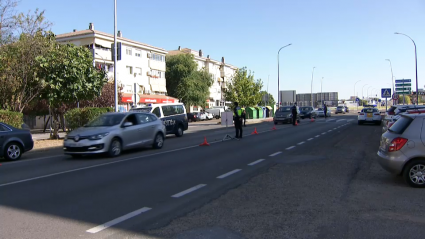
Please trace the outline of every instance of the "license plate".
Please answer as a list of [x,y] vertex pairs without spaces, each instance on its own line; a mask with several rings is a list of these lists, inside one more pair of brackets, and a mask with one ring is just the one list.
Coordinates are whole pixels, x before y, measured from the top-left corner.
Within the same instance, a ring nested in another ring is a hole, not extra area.
[[367,113],[367,117],[370,118],[374,117],[373,116],[373,114],[371,113]]
[[68,147],[79,147],[82,145],[79,143],[68,143]]

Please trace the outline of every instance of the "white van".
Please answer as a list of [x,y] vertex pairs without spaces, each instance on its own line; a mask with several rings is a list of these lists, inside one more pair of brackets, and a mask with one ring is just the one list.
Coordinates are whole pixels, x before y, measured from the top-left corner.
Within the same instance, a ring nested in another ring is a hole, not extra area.
[[178,137],[182,136],[184,131],[188,129],[188,120],[185,107],[183,103],[164,103],[160,104],[149,104],[145,106],[133,108],[129,111],[143,112],[147,112],[155,114],[159,118],[161,119],[166,127],[166,134],[174,134]]

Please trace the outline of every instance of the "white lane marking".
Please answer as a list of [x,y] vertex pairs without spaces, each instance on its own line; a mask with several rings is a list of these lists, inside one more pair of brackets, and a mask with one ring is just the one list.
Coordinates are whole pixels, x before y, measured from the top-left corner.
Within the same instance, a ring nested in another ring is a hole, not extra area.
[[217,177],[218,179],[222,179],[227,177],[242,170],[243,169],[237,169],[233,170]]
[[120,217],[112,220],[96,227],[90,229],[85,232],[93,233],[96,233],[108,228],[114,225],[133,217],[145,212],[146,212],[152,209],[148,207],[144,207],[142,208],[137,210]]
[[320,135],[316,135],[315,137],[318,138],[316,137],[320,137]]
[[83,170],[114,164],[127,161],[158,155],[159,155],[172,152],[179,151],[186,149],[198,147],[200,146],[196,145],[194,146],[190,146],[178,149],[171,150],[152,154],[139,156],[125,159],[106,163],[91,166],[75,169],[65,171],[36,177],[16,181],[2,184],[0,184],[0,187],[16,184],[40,179],[54,176]]
[[328,130],[328,132],[331,132],[333,130]]
[[298,145],[301,145],[305,143],[303,140],[302,142],[298,143]]
[[282,153],[281,152],[281,151],[274,153],[268,156],[273,157],[277,155]]
[[252,166],[261,162],[265,160],[266,159],[261,159],[257,160],[248,164],[250,166]]
[[335,122],[345,121],[344,120],[346,119],[340,119]]
[[285,149],[288,150],[295,148],[295,146],[291,146],[287,148]]
[[347,122],[349,122],[353,121],[353,119],[348,119]]
[[309,138],[308,141],[313,140],[313,138]]
[[323,132],[322,135],[326,134],[326,132]]
[[171,197],[178,198],[192,192],[201,188],[207,185],[205,184],[200,184],[185,190],[176,194],[171,196]]
[[336,128],[332,129],[334,130],[338,129]]

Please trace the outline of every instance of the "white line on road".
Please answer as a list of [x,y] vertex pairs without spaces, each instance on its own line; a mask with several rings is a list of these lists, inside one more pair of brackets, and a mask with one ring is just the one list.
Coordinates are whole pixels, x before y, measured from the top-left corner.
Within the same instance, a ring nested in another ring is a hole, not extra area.
[[273,157],[277,155],[282,153],[281,152],[281,151],[274,153],[268,156]]
[[261,162],[265,160],[266,159],[261,159],[257,160],[248,164],[250,166],[252,166]]
[[192,192],[201,188],[207,185],[205,184],[201,184],[197,185],[193,187],[183,191],[171,196],[171,197],[178,198]]
[[308,141],[313,140],[313,138],[309,138]]
[[305,143],[303,140],[302,142],[298,143],[298,145],[301,145]]
[[335,122],[345,121],[344,120],[346,119],[340,119]]
[[108,228],[114,225],[133,217],[145,212],[146,212],[152,209],[148,207],[144,207],[142,208],[137,210],[120,217],[103,224],[96,227],[90,229],[85,232],[93,233],[96,233]]
[[318,138],[316,137],[320,137],[320,135],[316,135],[315,137]]
[[338,129],[336,128],[332,129],[334,130]]
[[347,122],[349,122],[353,121],[353,119],[348,119]]
[[322,135],[326,134],[326,132],[323,132]]
[[233,170],[229,172],[224,174],[217,177],[218,179],[222,179],[227,177],[231,175],[240,171],[242,170],[240,169],[237,169]]
[[333,130],[328,130],[328,132],[331,132]]
[[295,148],[295,146],[291,146],[287,148],[285,149],[288,150]]

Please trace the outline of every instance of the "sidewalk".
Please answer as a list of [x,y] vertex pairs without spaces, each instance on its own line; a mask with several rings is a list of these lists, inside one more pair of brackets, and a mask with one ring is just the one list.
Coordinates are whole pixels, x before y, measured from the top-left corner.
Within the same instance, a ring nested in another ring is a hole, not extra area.
[[[41,140],[45,140],[50,138],[50,131],[48,128],[44,134],[42,129],[31,129],[30,131],[32,135],[32,137],[34,141]],[[61,131],[59,131],[59,137],[62,138],[66,135],[66,133]]]

